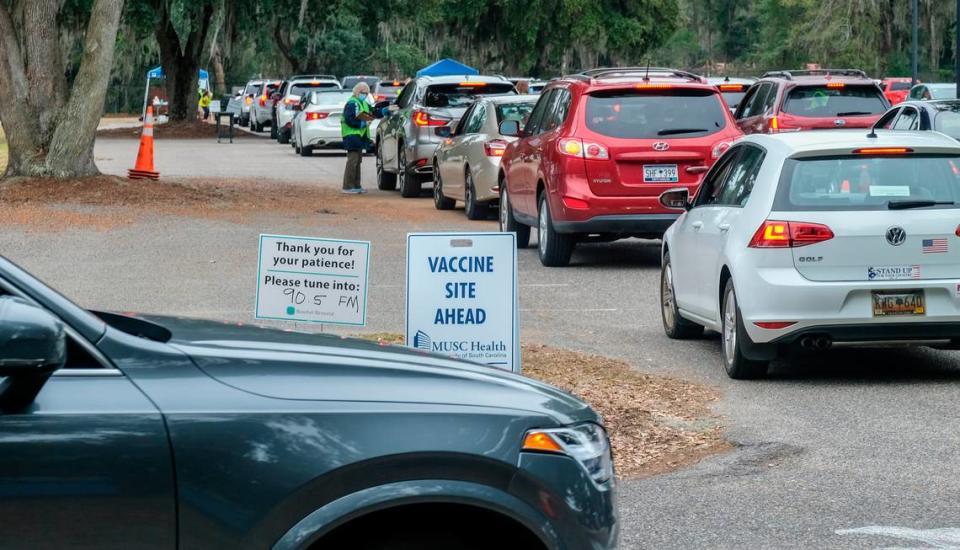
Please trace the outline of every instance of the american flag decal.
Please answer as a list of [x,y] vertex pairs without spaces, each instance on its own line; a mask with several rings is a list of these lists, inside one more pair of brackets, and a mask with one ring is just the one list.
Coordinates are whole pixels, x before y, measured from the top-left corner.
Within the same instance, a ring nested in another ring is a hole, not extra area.
[[935,238],[931,239],[922,239],[922,254],[943,253],[948,252],[948,240],[945,238]]

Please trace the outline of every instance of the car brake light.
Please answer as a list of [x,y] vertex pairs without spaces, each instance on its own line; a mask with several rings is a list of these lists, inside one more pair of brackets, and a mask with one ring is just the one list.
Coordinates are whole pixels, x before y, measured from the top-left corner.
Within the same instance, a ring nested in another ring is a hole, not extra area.
[[796,322],[790,321],[776,321],[772,322],[754,322],[754,325],[760,328],[772,330],[777,330],[789,327],[796,324]]
[[837,82],[828,82],[826,85],[827,88],[843,88],[845,87],[845,83]]
[[418,126],[445,126],[449,121],[449,119],[440,118],[431,115],[424,111],[418,110],[414,112],[413,121]]
[[725,152],[730,148],[732,142],[726,141],[721,141],[713,146],[711,154],[713,159],[718,159]]
[[871,155],[900,155],[912,153],[914,149],[902,147],[887,147],[885,148],[862,148],[854,150],[852,154]]
[[308,121],[321,120],[325,119],[329,117],[329,112],[307,112],[304,118]]
[[287,105],[292,105],[298,103],[299,100],[295,99],[291,97],[289,97],[285,99],[284,98],[283,103]]
[[259,104],[261,107],[265,106],[267,100],[267,96],[266,95],[262,95],[259,100]]
[[766,220],[761,225],[753,236],[748,246],[750,248],[794,248],[822,242],[833,238],[834,234],[830,228],[822,224]]
[[741,84],[721,84],[718,89],[723,92],[742,92],[745,86]]
[[483,87],[487,85],[487,83],[483,82],[460,82],[457,86],[464,87]]
[[955,232],[956,236],[960,237],[960,226],[959,224]]
[[609,158],[609,153],[606,147],[598,143],[584,142],[578,138],[565,138],[558,141],[558,148],[559,152],[565,155],[575,157],[598,160],[605,160]]
[[504,155],[507,144],[505,141],[496,139],[484,143],[484,151],[486,156],[495,157],[501,157]]
[[386,96],[384,95],[376,95],[375,97],[375,101],[378,102],[386,100]]
[[636,83],[638,84],[634,84],[634,88],[639,89],[668,89],[673,88],[673,85],[669,84],[640,83]]

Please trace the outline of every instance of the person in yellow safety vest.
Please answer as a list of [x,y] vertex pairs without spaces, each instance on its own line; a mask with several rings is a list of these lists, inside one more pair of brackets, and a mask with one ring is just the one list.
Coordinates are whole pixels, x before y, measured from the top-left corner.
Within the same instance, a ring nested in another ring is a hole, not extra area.
[[343,147],[347,152],[347,159],[342,186],[342,192],[350,194],[357,194],[366,192],[361,185],[361,163],[363,155],[370,142],[369,129],[369,122],[377,118],[381,118],[392,112],[396,112],[398,108],[395,104],[379,110],[371,107],[367,100],[370,93],[369,85],[364,82],[359,82],[354,86],[351,96],[345,105],[341,119],[341,134]]
[[199,102],[199,106],[202,110],[203,113],[202,118],[205,122],[209,118],[210,110],[210,106],[212,99],[212,94],[208,91],[204,91],[201,95]]

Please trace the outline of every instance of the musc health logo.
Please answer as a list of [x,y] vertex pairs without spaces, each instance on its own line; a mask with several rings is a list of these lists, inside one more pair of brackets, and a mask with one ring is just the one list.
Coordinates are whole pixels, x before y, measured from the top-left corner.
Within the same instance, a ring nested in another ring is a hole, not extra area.
[[418,330],[414,337],[414,341],[413,343],[415,348],[426,351],[432,351],[432,340],[427,334],[422,331]]

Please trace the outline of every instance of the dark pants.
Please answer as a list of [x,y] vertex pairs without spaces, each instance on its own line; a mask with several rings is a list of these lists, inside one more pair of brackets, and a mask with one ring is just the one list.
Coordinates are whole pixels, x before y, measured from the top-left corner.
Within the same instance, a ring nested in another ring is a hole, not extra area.
[[344,190],[361,188],[361,163],[363,156],[363,150],[351,150],[347,152],[347,158],[342,187]]
[[208,120],[210,113],[210,108],[208,107],[203,107],[203,119],[204,121]]

